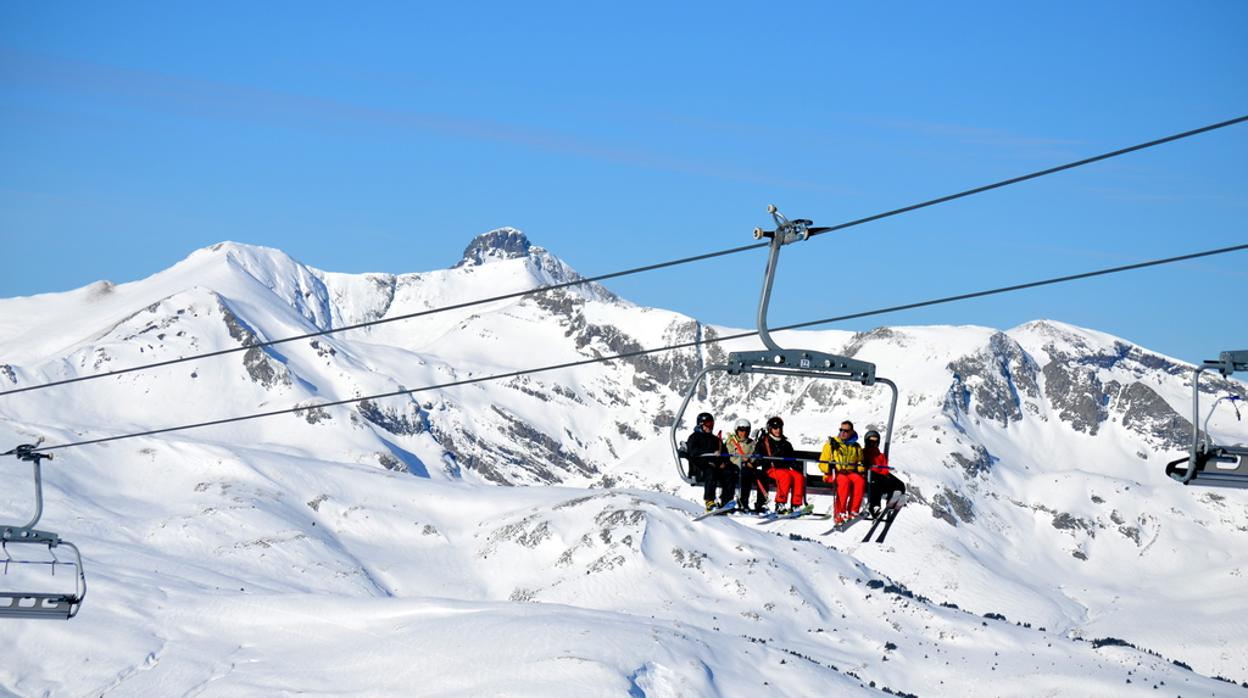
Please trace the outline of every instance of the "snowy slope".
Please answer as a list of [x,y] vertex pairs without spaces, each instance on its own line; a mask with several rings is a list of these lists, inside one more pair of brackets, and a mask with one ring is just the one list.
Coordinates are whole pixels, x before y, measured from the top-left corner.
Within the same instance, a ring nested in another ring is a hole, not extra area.
[[[62,442],[367,395],[695,340],[698,348],[64,451],[48,467],[45,527],[82,546],[92,587],[81,615],[68,624],[8,622],[0,630],[17,652],[0,667],[0,689],[20,694],[346,692],[443,695],[740,695],[772,687],[787,695],[889,690],[928,695],[1130,694],[1157,686],[1165,693],[1231,695],[1243,690],[1208,675],[1248,680],[1248,601],[1242,595],[1248,516],[1237,493],[1179,488],[1161,474],[1186,437],[1190,366],[1100,333],[1045,320],[1008,330],[952,326],[779,333],[780,342],[868,359],[903,388],[892,454],[916,497],[885,546],[863,545],[802,520],[764,528],[736,520],[688,521],[698,495],[675,479],[665,434],[684,387],[701,366],[756,341],[708,342],[733,330],[629,303],[594,285],[577,287],[0,399],[0,443]],[[308,268],[279,251],[222,242],[144,281],[0,301],[0,385],[21,386],[411,313],[579,278],[574,270],[511,228],[476,238],[452,269],[396,276],[336,274]],[[755,420],[782,413],[794,441],[812,448],[844,417],[866,430],[886,419],[884,390],[720,376],[690,409]],[[17,520],[30,508],[26,469],[4,458],[0,510]],[[1232,412],[1216,413],[1210,431],[1224,441],[1248,440]],[[1210,396],[1245,391],[1243,382],[1205,379]]]

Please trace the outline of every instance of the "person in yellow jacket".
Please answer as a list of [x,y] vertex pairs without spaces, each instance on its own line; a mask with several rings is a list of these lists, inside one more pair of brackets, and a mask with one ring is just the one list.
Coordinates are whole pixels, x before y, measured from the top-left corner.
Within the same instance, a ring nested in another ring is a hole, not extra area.
[[836,482],[836,493],[834,497],[834,521],[839,524],[857,514],[860,508],[865,487],[865,467],[863,463],[863,452],[852,422],[847,420],[841,423],[838,434],[830,437],[821,452],[819,467],[825,474],[825,482]]

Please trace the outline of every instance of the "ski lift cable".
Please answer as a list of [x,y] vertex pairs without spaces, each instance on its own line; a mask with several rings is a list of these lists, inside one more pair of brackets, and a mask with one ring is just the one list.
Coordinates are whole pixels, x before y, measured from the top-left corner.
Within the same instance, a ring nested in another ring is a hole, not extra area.
[[[239,352],[334,334],[506,300],[667,268],[739,253],[768,246],[766,241],[757,243],[661,262],[511,293],[504,294],[333,328],[172,359],[0,391],[0,397],[168,366]],[[808,228],[811,237],[860,225],[977,194],[1179,140],[1248,121],[1248,114],[1239,117],[1039,171],[832,226]]]
[[828,227],[810,227],[810,237],[851,227],[977,194],[1116,157],[1248,121],[1248,115],[1232,119],[1094,156],[1080,160],[1001,181],[875,215]]
[[[691,341],[658,348],[646,349],[510,372],[473,377],[437,384],[365,396],[293,407],[189,424],[34,448],[32,452],[43,452],[234,423],[318,409],[494,381],[625,359],[756,336],[758,331],[749,331],[715,338]],[[774,328],[773,331],[796,329],[932,306],[1113,274],[1246,250],[1248,243],[1233,246],[1097,270],[986,290],[792,324]]]

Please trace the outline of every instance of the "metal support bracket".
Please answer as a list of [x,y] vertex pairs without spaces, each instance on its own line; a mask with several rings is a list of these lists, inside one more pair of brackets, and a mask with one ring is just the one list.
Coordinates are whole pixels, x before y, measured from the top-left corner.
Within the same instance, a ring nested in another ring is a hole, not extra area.
[[26,527],[6,527],[0,528],[0,542],[7,543],[12,542],[16,543],[43,544],[54,547],[61,543],[60,536],[55,533],[37,530]]
[[1224,378],[1235,372],[1248,371],[1248,350],[1240,350],[1238,351],[1227,351],[1221,352],[1218,360],[1206,360],[1203,366],[1211,370],[1217,370]]
[[728,358],[729,374],[736,374],[749,372],[754,368],[788,369],[799,370],[803,372],[816,372],[834,377],[856,381],[868,386],[875,384],[875,365],[871,363],[836,355],[806,350],[792,350],[780,349],[776,351],[751,351],[730,353]]

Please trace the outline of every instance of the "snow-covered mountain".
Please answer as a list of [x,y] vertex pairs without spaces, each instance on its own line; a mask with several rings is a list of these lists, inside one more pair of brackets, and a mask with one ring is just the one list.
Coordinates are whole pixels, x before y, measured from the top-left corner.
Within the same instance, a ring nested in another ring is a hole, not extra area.
[[[761,527],[728,518],[690,523],[698,494],[678,481],[665,434],[685,387],[701,367],[757,340],[713,341],[735,330],[627,302],[598,285],[586,284],[83,383],[0,397],[0,445],[45,438],[60,443],[306,405],[304,412],[60,451],[47,469],[46,527],[83,547],[91,589],[81,615],[69,623],[4,622],[0,634],[15,650],[0,667],[0,692],[70,694],[340,692],[446,695],[738,695],[774,688],[784,695],[889,691],[918,694],[1132,694],[1237,694],[1248,677],[1248,597],[1243,596],[1248,514],[1239,494],[1179,487],[1161,473],[1189,436],[1190,366],[1118,338],[1045,319],[1005,331],[976,327],[892,327],[861,334],[839,331],[777,333],[779,342],[871,360],[902,389],[892,456],[915,497],[884,546],[863,545],[804,520]],[[512,228],[475,238],[451,269],[403,275],[331,273],[309,268],[277,250],[230,243],[216,244],[145,280],[117,285],[102,281],[68,293],[0,300],[0,386],[19,387],[384,319],[581,278],[572,268]],[[724,420],[782,415],[797,445],[815,448],[841,419],[854,419],[861,432],[886,423],[885,390],[787,379],[716,377],[688,414],[708,409]],[[699,343],[688,349],[340,406],[314,405],[684,342]],[[25,520],[30,500],[27,469],[10,458],[0,461],[2,521]],[[1209,430],[1222,441],[1245,441],[1245,428],[1230,411],[1213,415]],[[1209,397],[1246,392],[1244,382],[1202,378]]]

